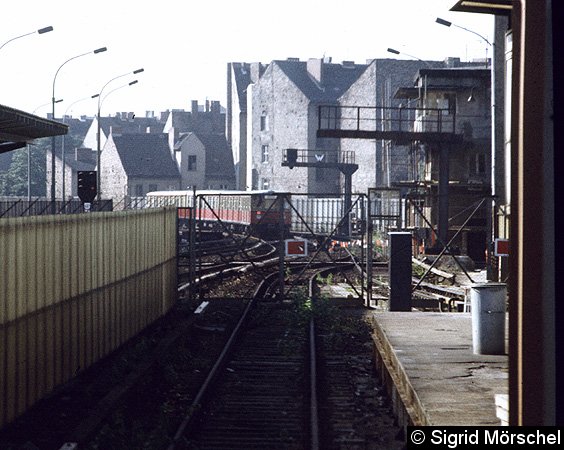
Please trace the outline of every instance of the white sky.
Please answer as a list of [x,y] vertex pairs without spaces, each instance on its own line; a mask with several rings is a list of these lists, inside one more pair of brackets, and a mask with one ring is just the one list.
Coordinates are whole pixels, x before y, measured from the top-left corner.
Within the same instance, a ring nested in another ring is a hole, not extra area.
[[[117,87],[102,103],[102,116],[121,111],[134,111],[137,115],[177,108],[189,110],[191,101],[219,100],[225,107],[226,91],[226,66],[228,62],[264,62],[295,56],[305,60],[329,55],[335,63],[347,60],[363,63],[372,58],[394,58],[413,59],[406,55],[392,55],[385,50],[391,47],[422,59],[443,59],[448,56],[459,56],[463,61],[486,57],[486,44],[476,35],[454,27],[450,28],[434,23],[437,16],[481,34],[491,42],[493,34],[493,17],[488,15],[449,12],[456,0],[289,0],[281,1],[249,0],[157,1],[135,0],[99,0],[87,2],[74,0],[28,0],[19,2],[9,1],[2,5],[2,24],[0,28],[0,46],[12,38],[51,25],[55,31],[40,35],[36,33],[11,42],[0,50],[0,104],[44,116],[49,112],[54,78],[58,68],[70,58],[106,45],[108,52],[80,57],[64,65],[56,76],[55,97],[64,101],[56,105],[56,117],[66,113],[75,116],[96,114],[97,100],[89,99],[113,78],[143,67],[144,73],[119,78],[106,86],[105,95]],[[136,78],[139,84],[121,88]]]

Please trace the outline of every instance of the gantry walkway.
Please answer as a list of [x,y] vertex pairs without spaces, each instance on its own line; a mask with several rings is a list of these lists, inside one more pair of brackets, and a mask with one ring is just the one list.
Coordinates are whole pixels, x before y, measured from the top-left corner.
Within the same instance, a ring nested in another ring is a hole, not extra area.
[[317,138],[343,138],[388,140],[400,145],[408,145],[417,141],[428,143],[457,143],[462,142],[462,134],[456,133],[456,114],[449,114],[449,109],[431,108],[415,108],[327,105],[319,105],[318,110],[318,121]]

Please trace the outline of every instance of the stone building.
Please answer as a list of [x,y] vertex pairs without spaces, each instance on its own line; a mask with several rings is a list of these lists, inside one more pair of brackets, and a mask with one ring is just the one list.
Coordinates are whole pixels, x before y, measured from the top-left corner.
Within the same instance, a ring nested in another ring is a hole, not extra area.
[[164,125],[170,112],[166,111],[162,113],[157,118],[153,113],[148,111],[144,117],[137,116],[132,112],[123,112],[117,113],[113,116],[101,117],[94,117],[82,143],[82,147],[97,150],[97,140],[98,126],[100,126],[100,148],[103,149],[107,138],[112,130],[121,134],[158,133],[162,133]]
[[186,189],[235,190],[235,176],[232,156],[223,133],[212,133],[190,132],[182,134],[175,146],[175,156],[181,175],[181,188]]
[[[291,148],[342,152],[353,151],[359,168],[352,178],[353,191],[365,193],[368,187],[389,185],[393,180],[406,179],[408,150],[396,148],[392,154],[388,144],[379,140],[341,139],[317,138],[318,106],[327,104],[369,106],[384,105],[388,106],[399,105],[401,101],[393,98],[394,91],[399,87],[411,82],[416,72],[425,64],[442,68],[446,63],[442,61],[427,62],[386,59],[369,60],[364,65],[346,61],[339,64],[332,63],[331,58],[301,60],[293,58],[282,61],[272,61],[269,65],[240,63],[228,63],[227,138],[233,153],[238,189],[269,189],[316,193],[336,193],[342,190],[342,176],[336,169],[314,168],[293,168],[281,167],[284,149]],[[404,170],[389,171],[391,159],[398,166],[404,165]]]
[[[55,138],[55,197],[58,199],[63,199],[67,200],[76,196],[77,192],[76,177],[77,175],[76,170],[95,170],[96,159],[95,152],[90,148],[86,148],[81,144],[91,128],[93,119],[88,117],[74,118],[66,116],[62,119],[62,123],[67,124],[69,128],[69,134]],[[52,180],[51,173],[52,167],[51,152],[48,151],[46,157],[46,191],[49,196],[51,189],[51,184]]]
[[197,101],[193,99],[190,111],[178,110],[172,110],[164,125],[163,132],[167,134],[172,157],[177,163],[181,176],[181,185],[183,190],[196,186],[200,189],[235,189],[235,180],[233,158],[227,143],[225,134],[226,118],[225,112],[218,101],[206,101],[204,105],[199,105]]
[[[101,174],[101,186],[102,198],[112,198],[119,203],[126,196],[139,197],[152,190],[184,189],[195,184],[203,189],[234,189],[233,161],[225,138],[225,114],[217,100],[199,106],[197,101],[192,101],[192,111],[176,110],[162,112],[158,117],[148,110],[146,117],[137,117],[132,113],[119,113],[112,117],[100,117]],[[82,146],[75,155],[75,149],[68,149],[65,167],[66,197],[76,195],[76,170],[96,170],[98,119],[94,118],[83,136]],[[57,179],[61,178],[62,163],[58,154],[56,161]],[[136,151],[141,152],[139,158],[134,162],[132,155]],[[62,190],[57,185],[57,197],[62,196]],[[156,154],[160,159],[155,167]],[[177,165],[176,174],[171,165]],[[165,145],[167,149],[166,154],[162,152]]]
[[247,107],[247,87],[252,83],[256,83],[266,68],[267,66],[260,63],[238,63],[235,62],[227,64],[227,100],[226,123],[226,136],[227,142],[232,151],[236,182],[236,188],[239,190],[246,190],[251,188],[250,184],[251,180],[247,181],[246,175],[247,147],[247,122],[248,118]]
[[168,143],[168,136],[162,133],[153,133],[121,134],[111,131],[101,154],[101,168],[100,185],[102,198],[121,199],[127,197],[143,197],[147,192],[159,190],[175,190],[180,188],[180,174],[177,166],[170,154]]
[[168,134],[169,138],[169,145],[172,152],[184,133],[195,132],[207,134],[221,134],[225,135],[225,112],[223,111],[219,101],[212,101],[210,102],[206,100],[205,105],[199,105],[197,99],[191,102],[191,111],[173,109],[169,114],[162,128],[162,132]]

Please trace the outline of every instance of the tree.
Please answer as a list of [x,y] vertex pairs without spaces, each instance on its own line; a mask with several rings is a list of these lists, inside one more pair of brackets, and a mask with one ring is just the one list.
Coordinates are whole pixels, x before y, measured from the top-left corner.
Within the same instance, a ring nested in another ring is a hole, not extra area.
[[0,194],[8,196],[27,196],[28,190],[28,147],[31,152],[31,196],[46,196],[46,186],[45,179],[46,173],[45,150],[47,146],[46,139],[40,139],[36,143],[14,151],[10,168],[6,173],[0,175]]
[[[9,196],[27,196],[28,190],[27,148],[22,148],[14,151],[10,168],[6,173],[0,173],[0,195]],[[46,164],[46,153],[51,151],[51,137],[38,139],[29,145],[31,152],[31,197],[44,197],[47,195]],[[72,127],[69,127],[69,132],[65,137],[65,148],[67,152],[81,144],[83,137],[73,132]],[[56,140],[57,153],[59,156],[62,143],[62,137],[57,135]]]

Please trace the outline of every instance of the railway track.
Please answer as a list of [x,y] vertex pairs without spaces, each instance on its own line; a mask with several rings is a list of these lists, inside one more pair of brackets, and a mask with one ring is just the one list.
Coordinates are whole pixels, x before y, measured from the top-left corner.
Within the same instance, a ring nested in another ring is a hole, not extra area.
[[[210,374],[168,449],[262,449],[273,448],[294,449],[343,448],[352,449],[379,448],[389,450],[402,447],[389,430],[398,433],[373,376],[370,351],[365,347],[358,351],[358,333],[371,334],[367,323],[364,328],[358,326],[358,318],[353,319],[348,330],[335,329],[335,323],[347,323],[338,311],[328,315],[327,304],[317,307],[304,298],[281,302],[266,301],[273,295],[273,281],[257,291],[254,304],[247,317],[240,322],[239,334],[232,336],[233,347],[222,351],[223,360],[215,363],[216,372]],[[310,271],[308,278],[310,295],[318,290],[312,286],[320,273],[318,268]],[[377,437],[374,430],[382,430],[385,425],[388,430]],[[329,324],[325,323],[328,316],[337,317]],[[343,337],[342,331],[353,336],[349,339]],[[385,446],[377,447],[377,442],[386,442]],[[321,324],[316,326],[316,314]],[[329,273],[326,268],[321,275]]]
[[[335,342],[343,334],[332,325],[316,325],[312,317],[321,322],[329,316],[326,309],[313,310],[306,289],[295,289],[297,301],[274,301],[275,289],[265,283],[264,290],[256,295],[259,300],[252,304],[244,292],[237,300],[211,300],[202,314],[196,314],[196,304],[186,303],[158,327],[155,337],[149,337],[156,345],[150,348],[142,342],[135,356],[121,354],[106,362],[109,375],[94,370],[84,386],[80,380],[46,406],[47,410],[17,431],[20,436],[28,435],[37,448],[99,449],[104,448],[166,448],[173,441],[175,448],[337,448],[344,443],[354,449],[379,441],[380,437],[369,436],[366,430],[378,429],[380,423],[393,430],[392,413],[374,413],[374,406],[381,400],[375,387],[358,391],[358,386],[374,386],[369,355],[360,358],[352,350],[357,343],[345,348]],[[239,327],[237,320],[243,308],[248,309],[248,322],[239,326],[245,329],[236,350],[221,350],[229,341],[228,335]],[[117,376],[119,383],[107,381],[108,389],[94,387],[101,378]],[[123,362],[140,358],[134,368],[116,372]],[[215,367],[222,382],[216,386],[207,375]],[[306,281],[319,271],[317,264],[306,275],[300,274]],[[365,426],[361,423],[364,417],[374,417],[379,421]],[[242,281],[245,292],[257,281]],[[215,361],[215,357],[223,353],[227,359],[224,363]],[[336,322],[344,323],[339,312],[332,312]],[[302,272],[300,264],[293,264],[290,271]],[[200,387],[213,384],[212,390],[205,393]],[[187,411],[203,414],[186,419]],[[386,444],[378,449],[392,450],[397,447]],[[318,348],[322,351],[317,357],[309,358]],[[266,278],[265,268],[258,278]],[[170,324],[172,316],[178,325]]]
[[[306,448],[307,435],[304,431],[307,417],[306,410],[304,360],[306,337],[305,331],[289,330],[287,326],[287,311],[283,308],[266,308],[258,307],[249,322],[248,327],[236,351],[223,370],[221,382],[217,384],[212,397],[195,424],[189,440],[172,448],[224,449]],[[256,322],[261,315],[261,324]],[[268,320],[264,322],[266,313]]]

